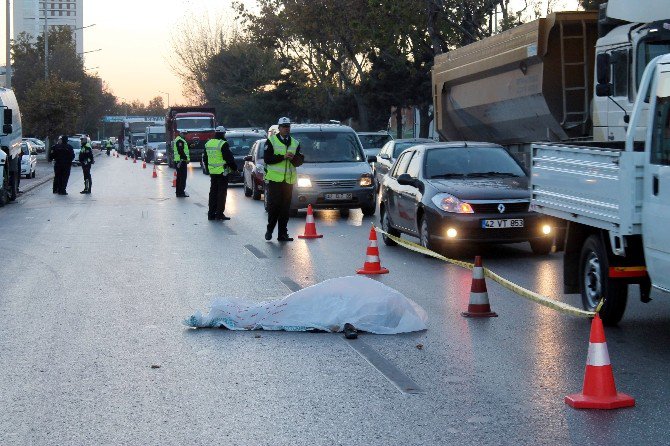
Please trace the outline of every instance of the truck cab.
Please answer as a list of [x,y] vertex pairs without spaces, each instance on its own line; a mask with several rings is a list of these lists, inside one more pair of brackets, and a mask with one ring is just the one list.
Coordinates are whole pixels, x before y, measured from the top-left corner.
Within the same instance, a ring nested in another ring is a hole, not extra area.
[[21,115],[19,109],[18,103],[12,89],[0,88],[0,116],[3,124],[0,134],[0,206],[16,199],[18,192],[18,182],[20,174],[20,162],[22,135]]
[[204,148],[207,141],[215,136],[215,109],[204,107],[173,107],[168,112],[166,119],[166,135],[168,162],[169,167],[175,167],[173,148],[172,146],[178,129],[189,145],[189,153],[190,161],[200,161],[204,152]]

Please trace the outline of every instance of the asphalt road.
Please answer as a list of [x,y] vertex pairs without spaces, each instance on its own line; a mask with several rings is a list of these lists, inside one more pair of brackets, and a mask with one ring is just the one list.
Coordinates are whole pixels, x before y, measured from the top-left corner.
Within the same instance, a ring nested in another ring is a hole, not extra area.
[[[180,322],[198,309],[205,310],[215,294],[261,301],[284,296],[297,286],[307,286],[330,278],[350,275],[363,264],[370,224],[375,220],[355,211],[346,219],[331,211],[317,212],[316,225],[325,238],[282,245],[264,240],[265,218],[262,203],[244,197],[241,187],[231,188],[226,213],[234,219],[226,223],[206,221],[208,179],[192,163],[187,184],[189,199],[175,199],[171,170],[161,165],[157,180],[138,163],[100,156],[93,169],[93,195],[79,195],[83,182],[80,168],[73,169],[68,197],[53,195],[48,184],[25,193],[16,202],[0,209],[0,322],[0,445],[156,444],[306,445],[585,444],[668,444],[670,397],[670,297],[655,294],[652,304],[640,304],[637,291],[632,290],[628,311],[619,327],[605,331],[618,388],[638,399],[636,408],[608,411],[579,411],[564,405],[563,396],[581,390],[588,340],[590,321],[564,315],[523,299],[489,281],[489,295],[498,319],[472,320],[459,316],[468,304],[470,272],[396,247],[380,246],[382,263],[392,272],[377,279],[417,301],[429,314],[428,331],[394,336],[361,335],[357,341],[346,341],[341,334],[322,333],[250,332],[185,328]],[[480,251],[488,267],[523,286],[578,306],[578,296],[561,295],[561,254],[534,257],[526,244],[470,250],[460,255],[467,260]],[[303,215],[289,223],[293,235],[303,230]],[[408,382],[419,389],[413,394],[398,389]]]

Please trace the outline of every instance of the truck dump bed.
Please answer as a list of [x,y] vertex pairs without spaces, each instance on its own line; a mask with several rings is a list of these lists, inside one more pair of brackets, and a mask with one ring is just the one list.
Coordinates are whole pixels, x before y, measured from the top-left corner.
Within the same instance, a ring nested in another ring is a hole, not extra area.
[[531,209],[552,216],[611,231],[618,235],[632,235],[641,233],[641,217],[644,165],[644,153],[552,144],[532,144],[531,191]]
[[432,75],[436,129],[446,140],[471,140],[493,142],[501,144],[517,144],[538,141],[557,141],[590,136],[589,114],[593,88],[593,71],[597,33],[598,12],[558,12],[436,57]]

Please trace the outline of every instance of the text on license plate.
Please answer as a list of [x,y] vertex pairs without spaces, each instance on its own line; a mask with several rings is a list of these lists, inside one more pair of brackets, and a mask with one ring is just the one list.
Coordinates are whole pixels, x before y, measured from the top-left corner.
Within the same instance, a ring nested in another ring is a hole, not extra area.
[[328,200],[351,200],[352,198],[352,194],[350,193],[334,193],[330,194],[325,194],[325,199]]
[[482,220],[482,228],[488,229],[509,228],[524,228],[524,219],[492,219],[490,220]]

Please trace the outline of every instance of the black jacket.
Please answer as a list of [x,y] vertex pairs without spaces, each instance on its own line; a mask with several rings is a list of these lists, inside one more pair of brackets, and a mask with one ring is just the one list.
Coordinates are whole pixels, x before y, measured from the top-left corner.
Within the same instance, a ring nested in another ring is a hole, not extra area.
[[75,157],[75,154],[73,148],[70,144],[63,144],[62,142],[55,145],[51,148],[50,155],[50,159],[54,161],[56,165],[66,166],[70,166]]
[[[85,165],[90,165],[94,163],[94,158],[92,150],[92,148],[88,144],[84,147],[83,145],[82,147],[79,154],[79,161],[83,167]],[[86,151],[85,149],[86,146]]]
[[[226,139],[222,138],[224,142],[221,148],[222,156],[226,163],[226,167],[232,170],[233,172],[239,170],[237,165],[233,154],[229,147],[229,145]],[[206,167],[208,164],[207,152],[205,149],[203,157],[203,161]]]
[[[273,146],[269,139],[265,142],[265,148],[263,157],[265,164],[276,164],[280,162],[284,161],[284,157],[280,155],[275,155]],[[296,167],[301,166],[304,162],[304,156],[301,152],[300,144],[299,143],[295,155],[291,161],[292,165]],[[291,142],[291,136],[289,135],[286,141],[281,141],[284,142],[288,147]],[[282,140],[282,136],[278,135],[276,136],[281,140]]]

